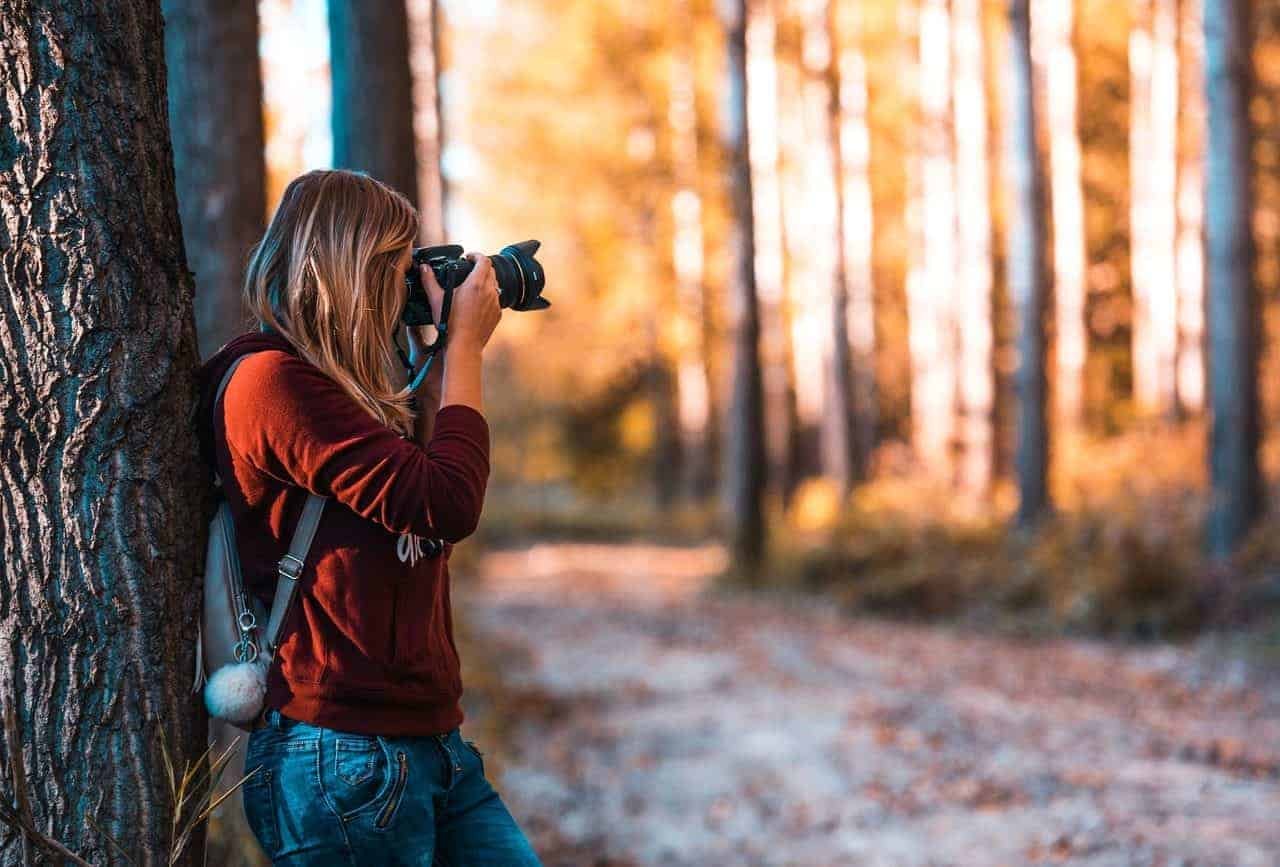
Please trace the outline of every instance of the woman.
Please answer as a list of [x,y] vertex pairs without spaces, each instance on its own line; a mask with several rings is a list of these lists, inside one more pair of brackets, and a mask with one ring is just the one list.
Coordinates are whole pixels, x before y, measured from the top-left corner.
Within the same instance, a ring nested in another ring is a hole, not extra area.
[[[396,349],[418,216],[406,198],[366,175],[345,171],[315,171],[293,180],[248,266],[243,293],[260,329],[231,340],[202,367],[201,445],[221,476],[234,521],[246,587],[269,607],[279,562],[310,491],[328,498],[268,680],[266,707],[248,741],[244,803],[249,825],[274,864],[538,865],[537,855],[484,775],[482,753],[460,734],[462,688],[452,626],[447,563],[452,546],[477,527],[488,477],[489,431],[482,410],[481,354],[501,314],[494,275],[486,257],[470,254],[477,266],[453,296],[447,349],[413,394]],[[216,387],[232,361],[248,352],[223,392],[214,406]],[[421,273],[437,313],[442,294],[429,268]],[[409,335],[414,362],[421,363],[421,340]]]

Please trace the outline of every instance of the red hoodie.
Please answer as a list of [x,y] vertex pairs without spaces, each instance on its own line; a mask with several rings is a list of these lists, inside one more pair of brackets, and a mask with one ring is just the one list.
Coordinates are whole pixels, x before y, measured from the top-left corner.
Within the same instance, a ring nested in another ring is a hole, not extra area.
[[[267,704],[296,719],[340,730],[389,736],[443,733],[462,723],[460,668],[452,628],[447,561],[452,545],[476,529],[489,472],[489,433],[486,419],[472,407],[451,404],[439,411],[426,449],[378,422],[329,377],[300,356],[283,335],[256,332],[238,336],[223,346],[200,370],[199,434],[204,459],[219,472],[232,514],[246,588],[269,608],[276,582],[276,565],[286,550],[309,491],[329,497],[299,583],[297,596],[268,676]],[[235,357],[254,351],[238,368],[216,408],[211,405],[222,376]],[[444,555],[428,558],[427,538],[446,541]]]

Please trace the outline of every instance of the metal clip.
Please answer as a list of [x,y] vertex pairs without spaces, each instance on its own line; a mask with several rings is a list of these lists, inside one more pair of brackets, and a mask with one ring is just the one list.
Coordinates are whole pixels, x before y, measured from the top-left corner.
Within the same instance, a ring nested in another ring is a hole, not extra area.
[[304,565],[303,561],[290,553],[286,553],[281,559],[278,565],[278,574],[294,581],[298,580],[302,572]]

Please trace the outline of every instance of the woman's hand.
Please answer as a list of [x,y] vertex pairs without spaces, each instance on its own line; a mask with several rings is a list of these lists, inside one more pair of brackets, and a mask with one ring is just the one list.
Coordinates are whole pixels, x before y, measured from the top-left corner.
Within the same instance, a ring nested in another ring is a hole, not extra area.
[[502,315],[498,297],[498,287],[492,265],[487,255],[470,251],[465,256],[475,262],[474,268],[461,285],[455,288],[448,330],[450,343],[472,345],[481,350],[486,345]]

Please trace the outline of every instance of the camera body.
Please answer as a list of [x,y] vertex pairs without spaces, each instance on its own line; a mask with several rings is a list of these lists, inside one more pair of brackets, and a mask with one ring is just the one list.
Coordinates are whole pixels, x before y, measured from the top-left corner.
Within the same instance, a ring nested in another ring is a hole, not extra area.
[[[405,275],[408,294],[401,318],[406,326],[417,326],[435,324],[429,300],[422,282],[419,267],[424,265],[430,267],[437,282],[445,293],[441,316],[447,321],[452,293],[472,271],[475,263],[464,257],[464,249],[459,244],[414,248],[412,255],[412,264]],[[545,287],[545,277],[541,264],[533,257],[541,242],[529,240],[504,247],[500,253],[488,257],[493,267],[497,281],[500,307],[521,311],[546,309],[551,303],[540,295]]]

